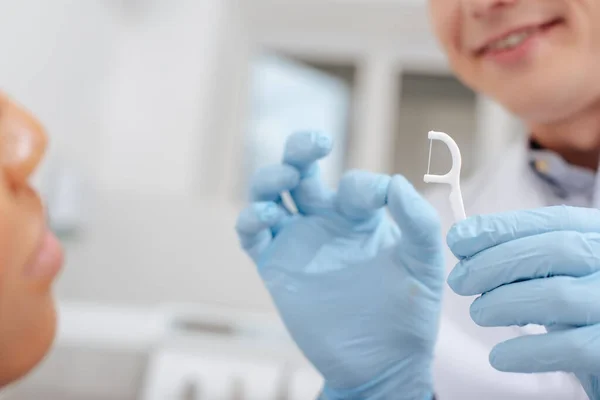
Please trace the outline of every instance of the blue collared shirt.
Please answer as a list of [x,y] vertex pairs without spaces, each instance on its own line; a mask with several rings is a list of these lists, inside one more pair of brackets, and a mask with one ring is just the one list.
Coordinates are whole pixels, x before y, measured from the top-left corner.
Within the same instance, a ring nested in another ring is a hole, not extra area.
[[557,154],[551,151],[542,148],[534,142],[530,142],[529,157],[529,161],[530,165],[538,177],[547,183],[554,195],[567,205],[579,207],[589,207],[600,208],[600,182],[598,182],[600,175],[591,170],[576,166],[570,164]]

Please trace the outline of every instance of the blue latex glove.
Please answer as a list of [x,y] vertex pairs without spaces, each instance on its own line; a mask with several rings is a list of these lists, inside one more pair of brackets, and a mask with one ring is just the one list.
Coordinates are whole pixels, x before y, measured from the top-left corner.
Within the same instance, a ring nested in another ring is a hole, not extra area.
[[[316,161],[330,153],[332,143],[327,137],[309,133],[292,135],[287,142],[283,163],[258,171],[252,187],[253,204],[241,213],[236,227],[242,246],[254,261],[289,331],[299,347],[325,378],[326,385],[321,398],[330,400],[421,399],[432,398],[431,362],[437,334],[442,290],[444,285],[443,242],[438,218],[434,209],[422,199],[406,179],[357,171],[349,172],[342,178],[337,192],[327,189],[321,181]],[[292,215],[282,205],[280,193],[289,191],[300,213]],[[392,217],[386,215],[386,205]]]
[[600,373],[600,211],[596,209],[573,208],[561,206],[534,210],[513,212],[470,218],[454,226],[447,236],[448,245],[460,261],[448,278],[448,283],[455,292],[465,296],[482,294],[471,306],[471,317],[479,325],[488,327],[535,324],[546,326],[548,334],[518,337],[497,345],[490,354],[490,362],[497,370],[509,372],[534,373],[558,371],[572,372],[577,376],[591,399],[600,399],[599,377]]

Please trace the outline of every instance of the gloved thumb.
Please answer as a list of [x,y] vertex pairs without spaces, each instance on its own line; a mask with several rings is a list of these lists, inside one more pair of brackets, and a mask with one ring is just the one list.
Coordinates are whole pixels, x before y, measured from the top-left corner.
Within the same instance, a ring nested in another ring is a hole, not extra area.
[[388,210],[400,229],[401,233],[401,239],[396,251],[402,266],[411,270],[412,275],[426,284],[432,283],[436,286],[443,284],[444,275],[443,244],[440,220],[436,211],[431,204],[424,199],[407,179],[400,175],[392,177],[388,190]]

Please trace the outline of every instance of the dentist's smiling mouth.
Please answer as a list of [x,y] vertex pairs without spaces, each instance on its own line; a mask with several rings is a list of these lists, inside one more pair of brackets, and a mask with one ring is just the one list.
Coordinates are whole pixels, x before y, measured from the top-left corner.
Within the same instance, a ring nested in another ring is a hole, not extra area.
[[532,40],[543,36],[555,28],[565,23],[564,18],[555,18],[545,23],[529,26],[522,27],[502,34],[487,40],[475,50],[475,56],[480,57],[499,55],[503,53],[509,53],[517,50]]

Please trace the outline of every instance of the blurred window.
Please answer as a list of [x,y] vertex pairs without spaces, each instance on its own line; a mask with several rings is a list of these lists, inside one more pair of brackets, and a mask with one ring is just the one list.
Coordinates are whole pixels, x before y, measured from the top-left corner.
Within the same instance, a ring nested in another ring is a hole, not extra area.
[[[334,139],[335,148],[331,155],[321,163],[323,176],[327,183],[334,185],[343,172],[351,95],[351,87],[347,81],[333,74],[307,64],[278,55],[266,54],[256,59],[253,66],[251,78],[251,102],[249,130],[246,137],[243,165],[243,172],[247,183],[255,170],[263,166],[281,161],[286,138],[289,134],[299,131],[318,131],[328,134]],[[246,192],[248,186],[241,188]]]

